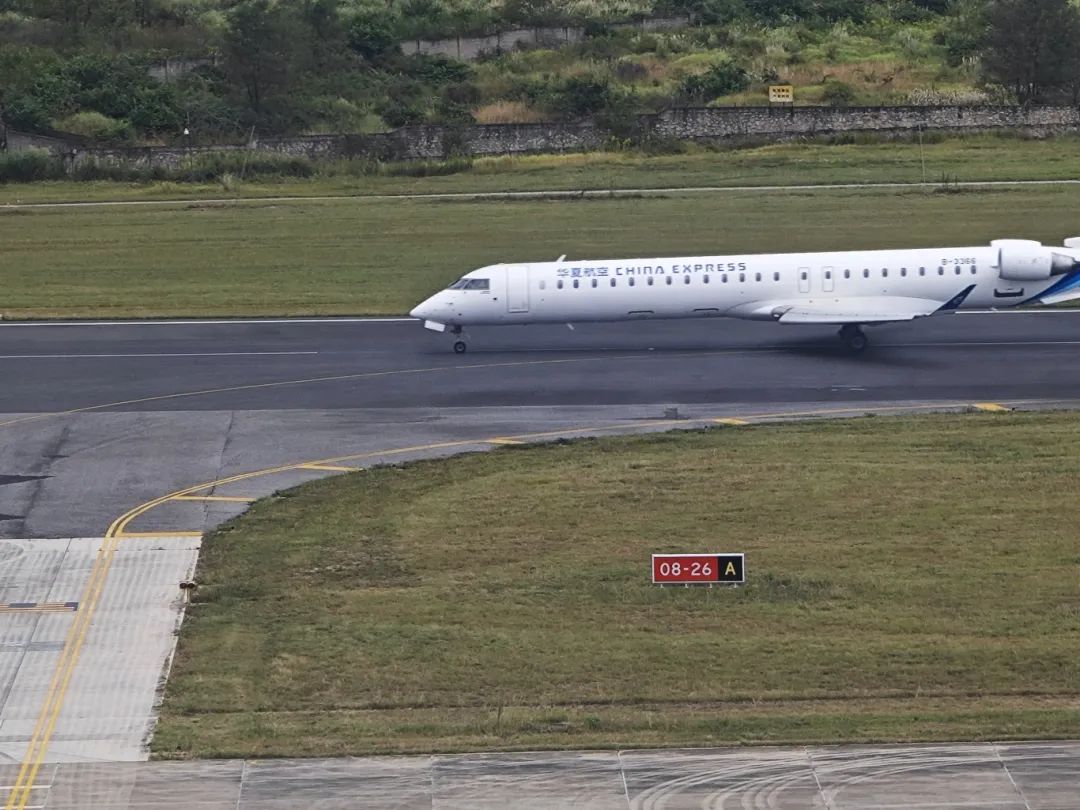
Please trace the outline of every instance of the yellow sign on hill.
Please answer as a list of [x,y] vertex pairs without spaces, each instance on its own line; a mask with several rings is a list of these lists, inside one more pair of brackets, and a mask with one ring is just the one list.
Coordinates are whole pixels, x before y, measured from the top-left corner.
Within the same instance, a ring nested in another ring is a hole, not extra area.
[[794,89],[792,85],[777,85],[769,87],[769,103],[793,103],[794,99]]

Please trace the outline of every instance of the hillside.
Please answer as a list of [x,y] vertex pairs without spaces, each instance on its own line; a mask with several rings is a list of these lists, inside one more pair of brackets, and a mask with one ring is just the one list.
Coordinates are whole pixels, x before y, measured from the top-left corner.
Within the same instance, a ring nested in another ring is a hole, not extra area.
[[[180,142],[187,126],[191,143],[241,138],[254,128],[261,134],[368,132],[421,122],[509,122],[598,115],[611,121],[615,132],[619,116],[682,104],[763,104],[767,84],[787,81],[797,86],[797,103],[913,103],[986,100],[995,97],[977,89],[977,63],[964,57],[975,47],[965,28],[977,1],[907,0],[871,4],[847,0],[583,0],[576,2],[397,0],[375,5],[362,0],[304,0],[300,2],[200,0],[0,0],[0,110],[9,126],[40,131],[55,129],[113,142]],[[400,42],[420,37],[459,36],[539,25],[573,27],[580,42],[485,53],[473,61],[401,53]],[[652,31],[624,23],[678,14],[693,22],[677,29]]]

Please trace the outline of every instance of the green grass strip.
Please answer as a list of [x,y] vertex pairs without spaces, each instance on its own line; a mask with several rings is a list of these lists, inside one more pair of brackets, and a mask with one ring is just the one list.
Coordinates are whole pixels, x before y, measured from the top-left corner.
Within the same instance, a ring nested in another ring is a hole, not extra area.
[[[485,454],[381,468],[309,484],[262,502],[206,539],[199,566],[197,598],[185,622],[152,750],[167,757],[322,755],[519,748],[615,747],[773,742],[970,739],[1074,736],[1080,716],[1080,556],[1077,541],[1080,434],[1075,414],[994,414],[789,424],[501,449]],[[740,589],[660,589],[648,581],[651,552],[746,551],[750,584]]]

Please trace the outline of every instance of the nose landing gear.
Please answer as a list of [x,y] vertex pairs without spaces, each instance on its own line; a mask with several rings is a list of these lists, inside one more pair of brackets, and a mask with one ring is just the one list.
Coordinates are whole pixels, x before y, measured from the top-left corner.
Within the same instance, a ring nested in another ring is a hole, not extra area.
[[869,344],[868,339],[859,324],[846,324],[839,330],[839,337],[849,351],[855,354],[865,351]]
[[464,340],[460,339],[463,335],[463,328],[459,325],[453,325],[450,330],[453,335],[459,339],[454,342],[453,349],[456,354],[462,354],[466,352],[467,346]]

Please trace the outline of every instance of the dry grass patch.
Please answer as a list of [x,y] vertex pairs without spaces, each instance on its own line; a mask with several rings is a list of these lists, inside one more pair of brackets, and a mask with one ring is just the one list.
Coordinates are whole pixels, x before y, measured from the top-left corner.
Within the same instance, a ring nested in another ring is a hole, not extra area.
[[499,124],[530,123],[543,121],[546,117],[542,112],[529,108],[524,102],[516,101],[499,101],[482,106],[473,111],[473,116],[478,124]]

